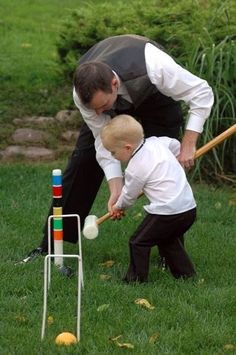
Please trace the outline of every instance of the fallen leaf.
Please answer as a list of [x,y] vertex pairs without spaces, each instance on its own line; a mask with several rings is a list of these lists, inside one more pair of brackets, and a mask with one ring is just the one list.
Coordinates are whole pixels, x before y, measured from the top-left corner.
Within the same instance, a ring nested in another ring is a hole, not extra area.
[[23,48],[28,48],[32,47],[32,44],[30,43],[22,43],[21,46]]
[[204,283],[205,282],[204,278],[200,278],[202,279],[199,279],[197,283],[199,284],[197,285],[200,285]]
[[217,209],[221,209],[222,207],[221,201],[220,203],[219,201],[215,203],[215,208]]
[[236,198],[234,199],[235,198],[229,200],[229,206],[236,206]]
[[102,304],[104,305],[100,305],[97,309],[98,313],[99,312],[103,311],[109,308],[110,306],[110,304]]
[[54,320],[52,316],[48,316],[47,322],[49,326],[50,325],[54,323]]
[[149,303],[146,299],[144,299],[138,298],[140,299],[136,299],[134,302],[135,304],[140,305],[145,308],[150,309],[154,309],[155,307]]
[[20,323],[25,323],[27,319],[26,318],[25,316],[21,315],[17,315],[15,318],[15,320],[19,322]]
[[160,333],[158,332],[154,333],[149,339],[149,343],[154,344],[160,336]]
[[102,274],[100,276],[101,281],[102,280],[107,280],[111,279],[111,276],[110,275]]
[[109,260],[107,261],[99,264],[99,265],[109,268],[111,268],[114,264],[115,262],[113,260]]
[[140,213],[135,214],[133,217],[134,220],[140,220],[138,219],[142,218],[142,213],[138,212]]
[[134,349],[134,345],[130,343],[122,343],[116,342],[116,345],[121,348],[130,349]]
[[122,343],[117,340],[119,339],[123,336],[122,335],[118,335],[120,336],[114,337],[109,338],[110,340],[114,342],[115,345],[121,348],[130,349],[134,349],[134,345],[130,343]]
[[110,337],[109,340],[114,341],[114,342],[118,340],[118,339],[122,337],[122,335],[119,335],[115,337]]
[[236,349],[236,345],[232,344],[226,344],[225,346],[224,344],[224,348],[223,346],[224,350],[231,350],[229,351],[234,350]]

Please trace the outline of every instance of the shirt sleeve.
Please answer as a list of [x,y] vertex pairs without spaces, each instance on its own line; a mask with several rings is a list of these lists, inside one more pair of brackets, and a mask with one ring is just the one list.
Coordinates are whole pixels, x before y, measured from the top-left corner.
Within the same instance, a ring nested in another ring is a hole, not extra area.
[[186,129],[195,131],[201,133],[203,130],[203,126],[210,113],[214,100],[213,93],[211,88],[206,81],[194,75],[179,65],[167,54],[150,43],[147,43],[145,47],[145,56],[147,72],[152,84],[154,84],[161,93],[172,98],[176,101],[184,101],[189,107],[189,117],[187,122]]
[[73,96],[74,102],[76,106],[79,110],[85,122],[91,130],[95,140],[96,158],[99,164],[103,170],[107,180],[117,177],[122,177],[122,171],[120,162],[114,158],[112,156],[110,152],[106,150],[102,144],[100,137],[100,132],[103,127],[111,120],[110,116],[106,114],[97,115],[95,111],[84,106],[81,102],[79,98],[74,89],[73,90]]
[[167,146],[167,147],[172,153],[174,155],[177,157],[180,153],[180,148],[181,144],[180,143],[177,139],[163,136],[162,137],[158,137],[158,140],[163,144]]
[[123,187],[120,195],[115,205],[117,208],[121,209],[125,209],[133,205],[136,200],[140,195],[142,192],[144,184],[144,182],[135,175],[133,171],[129,171],[128,166],[125,172],[125,183]]

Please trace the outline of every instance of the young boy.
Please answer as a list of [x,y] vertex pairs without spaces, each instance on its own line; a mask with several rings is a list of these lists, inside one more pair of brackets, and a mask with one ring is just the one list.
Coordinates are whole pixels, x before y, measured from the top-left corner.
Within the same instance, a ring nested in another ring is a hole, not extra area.
[[152,137],[145,139],[141,124],[129,115],[119,115],[112,119],[101,131],[101,138],[103,146],[119,161],[128,162],[125,172],[124,185],[121,193],[117,201],[110,211],[114,219],[120,218],[123,214],[123,210],[131,206],[143,191],[150,203],[143,208],[148,213],[129,241],[130,255],[130,265],[123,281],[130,282],[146,282],[148,278],[150,251],[152,247],[157,245],[161,254],[165,259],[170,271],[175,278],[187,278],[193,276],[195,272],[193,265],[184,248],[183,241],[184,234],[194,222],[196,217],[196,205],[191,188],[186,178],[184,170],[176,158],[180,150],[180,143],[175,139],[164,137]]

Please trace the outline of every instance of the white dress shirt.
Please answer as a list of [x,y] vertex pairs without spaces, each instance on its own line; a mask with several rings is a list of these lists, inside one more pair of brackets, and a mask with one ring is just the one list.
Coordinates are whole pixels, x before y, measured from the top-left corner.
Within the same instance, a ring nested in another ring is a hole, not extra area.
[[[183,68],[179,65],[167,54],[148,42],[145,46],[145,57],[147,74],[152,84],[156,86],[159,91],[165,95],[171,97],[177,101],[184,101],[189,107],[189,116],[186,129],[195,131],[201,133],[205,121],[209,115],[214,101],[212,90],[209,86],[206,81],[194,75]],[[73,88],[73,97],[75,104],[78,108],[84,120],[91,130],[94,136],[95,140],[96,157],[98,162],[103,170],[108,181],[115,177],[121,177],[122,173],[120,163],[115,159],[111,155],[102,145],[99,134],[103,126],[111,119],[109,115],[103,113],[98,116],[95,111],[84,106]],[[118,89],[118,94],[122,96],[129,101],[132,102],[130,97],[124,84],[119,79],[120,85]]]
[[176,158],[179,153],[180,147],[179,141],[168,137],[151,137],[146,139],[144,145],[134,153],[133,157],[131,158],[125,171],[125,182],[120,196],[116,204],[117,208],[125,209],[133,204],[143,190],[150,203],[143,208],[150,214],[171,215],[188,211],[197,206],[190,186],[187,180],[184,170]]

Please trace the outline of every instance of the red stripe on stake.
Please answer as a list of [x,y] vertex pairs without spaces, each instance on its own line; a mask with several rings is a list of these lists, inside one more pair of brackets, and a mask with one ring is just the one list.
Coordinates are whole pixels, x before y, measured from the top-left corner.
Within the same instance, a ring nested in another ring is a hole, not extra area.
[[52,191],[54,199],[55,198],[61,198],[62,196],[62,186],[53,186]]

